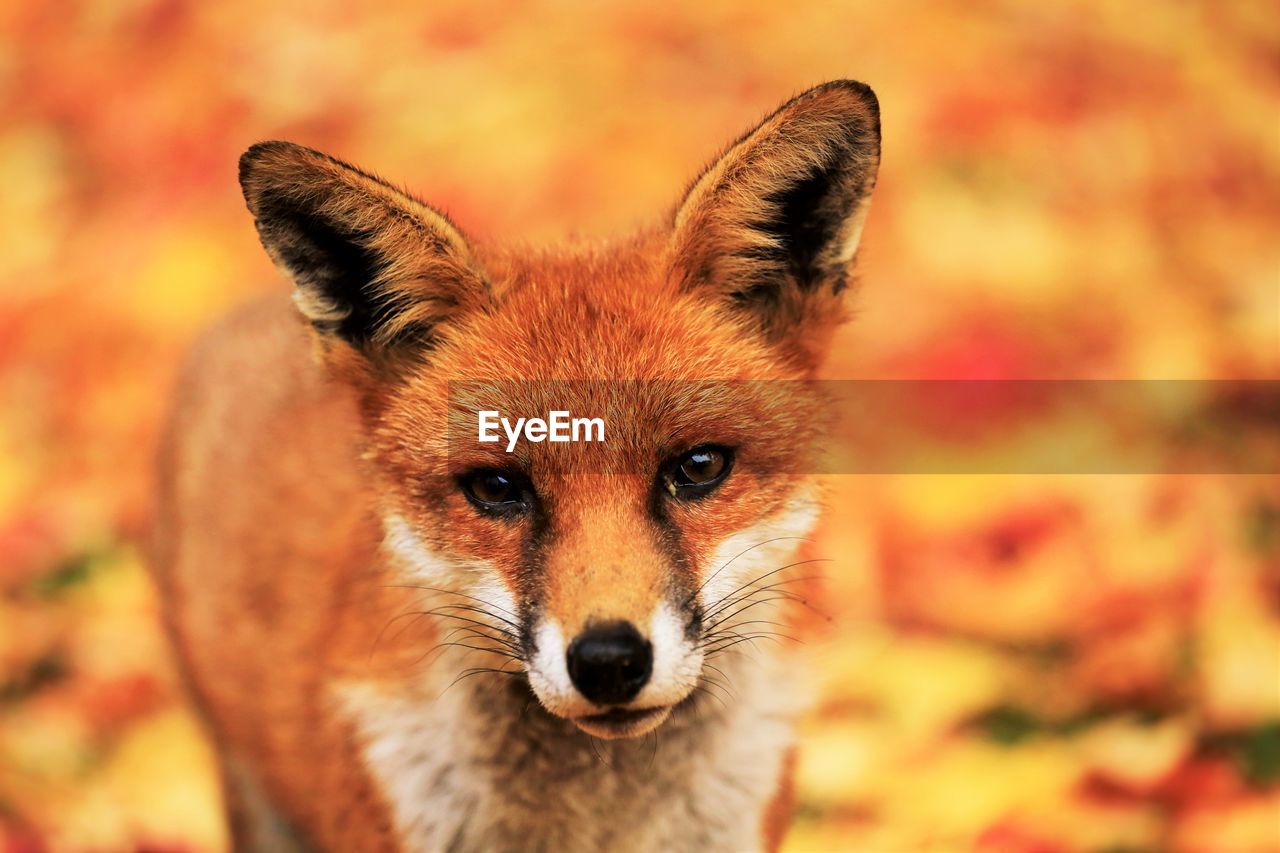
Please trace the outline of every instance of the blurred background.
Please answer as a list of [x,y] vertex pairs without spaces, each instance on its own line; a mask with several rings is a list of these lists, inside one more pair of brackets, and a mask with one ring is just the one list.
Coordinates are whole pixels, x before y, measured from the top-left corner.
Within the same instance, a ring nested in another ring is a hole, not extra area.
[[[1275,379],[1280,365],[1280,11],[1272,2],[1087,2],[1055,4],[962,0],[813,4],[759,0],[681,4],[434,2],[195,3],[184,0],[17,1],[0,5],[0,832],[0,851],[221,850],[226,844],[209,750],[177,687],[135,541],[146,520],[153,439],[182,350],[218,314],[255,293],[286,287],[261,251],[236,183],[236,157],[253,141],[280,137],[323,149],[403,182],[476,235],[541,243],[571,234],[606,235],[660,214],[714,151],[794,92],[832,77],[869,81],[883,104],[884,161],[862,255],[856,318],[839,340],[831,377],[879,379]],[[812,649],[822,689],[802,734],[798,815],[787,849],[882,851],[1280,851],[1280,490],[1275,477],[1151,474],[1120,476],[835,476],[819,551],[832,558],[821,605],[835,620]]]

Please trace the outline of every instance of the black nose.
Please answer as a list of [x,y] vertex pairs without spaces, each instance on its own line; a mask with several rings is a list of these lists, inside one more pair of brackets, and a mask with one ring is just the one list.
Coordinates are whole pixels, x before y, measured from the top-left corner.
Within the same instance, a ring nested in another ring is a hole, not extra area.
[[595,625],[578,635],[569,646],[567,653],[567,667],[572,682],[588,700],[601,705],[621,704],[629,701],[637,695],[649,678],[652,668],[652,647],[629,622],[620,621]]

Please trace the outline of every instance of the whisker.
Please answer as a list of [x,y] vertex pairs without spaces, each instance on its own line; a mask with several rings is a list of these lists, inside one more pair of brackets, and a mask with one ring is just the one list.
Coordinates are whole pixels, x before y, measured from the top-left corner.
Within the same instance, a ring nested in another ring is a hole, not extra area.
[[[433,615],[466,623],[463,627],[477,629],[481,628],[498,632],[500,636],[481,634],[484,639],[502,643],[508,647],[510,657],[522,660],[523,656],[519,647],[509,632],[499,626],[436,609],[437,610],[413,611],[400,614],[390,620],[379,633],[370,649],[369,660],[371,661],[386,632],[394,622],[409,617],[420,618],[424,616]],[[412,625],[413,620],[399,629],[391,638],[392,642]],[[414,662],[419,663],[427,658],[435,650],[435,646]],[[443,639],[449,639],[450,634]]]
[[[790,584],[817,579],[817,576],[807,576],[784,580],[752,589],[735,596],[731,599],[723,601],[703,616],[704,621],[708,620],[713,623],[717,621],[716,617],[724,610],[740,602],[745,601],[756,595],[773,590],[783,591],[782,588]],[[796,592],[787,590],[785,594],[799,596]]]
[[[413,589],[461,597],[495,609],[503,613],[515,620],[519,619],[518,615],[489,601],[470,595],[451,590],[416,584],[392,584],[385,587],[390,588]],[[508,622],[514,627],[519,627],[515,622]]]
[[737,698],[737,693],[729,687],[728,683],[730,680],[727,674],[717,666],[707,661],[703,661],[703,667],[718,673],[722,680],[714,680],[704,674],[703,677],[709,681],[714,681],[729,694],[731,698]]
[[709,624],[705,630],[709,632],[719,630],[718,626],[731,624],[732,620],[754,607],[779,601],[784,601],[807,604],[806,600],[797,594],[786,590],[774,589],[776,590],[760,590],[755,594],[766,596],[762,598],[752,597],[743,598],[734,609],[716,619]]
[[722,638],[714,645],[705,650],[706,655],[712,655],[726,647],[741,641],[753,641],[759,639],[766,639],[781,646],[783,640],[803,644],[800,640],[790,636],[771,632],[759,632],[755,633]]
[[[453,646],[464,642],[473,643],[480,642],[497,643],[498,641],[484,634],[463,634],[460,639],[443,638],[432,648],[438,648],[444,646]],[[521,658],[507,646],[485,646],[486,650],[510,659],[517,662]]]
[[753,624],[766,625],[772,625],[777,629],[765,628],[756,628],[750,629],[754,633],[778,635],[776,637],[786,637],[792,639],[778,629],[787,628],[787,626],[763,619],[750,619],[743,622],[737,622],[704,634],[700,644],[704,647],[718,637],[739,637],[746,632],[745,626]]
[[608,769],[613,770],[612,765],[603,758],[596,745],[596,737],[589,735],[587,735],[590,748],[598,762]]
[[416,666],[434,655],[438,659],[443,656],[447,648],[465,648],[471,650],[488,652],[522,664],[520,659],[501,649],[476,646],[459,642],[442,642],[433,646],[412,662]]
[[510,660],[519,660],[499,647],[483,646],[479,646],[459,641],[454,641],[437,644],[436,648],[463,648],[478,651],[482,651],[506,657]]
[[717,619],[709,626],[709,630],[718,630],[716,626],[729,623],[733,619],[755,606],[778,601],[786,601],[803,606],[824,620],[831,621],[832,617],[814,605],[807,599],[795,593],[779,589],[773,590],[761,590],[761,592],[769,592],[770,596],[766,598],[754,599],[744,599],[742,606]]
[[[689,706],[693,713],[696,722],[701,723],[701,710],[700,706],[703,698],[701,696],[688,702]],[[708,693],[704,688],[695,685],[694,689],[691,691],[691,695],[694,693]]]
[[[750,620],[740,621],[733,622],[732,628],[740,628],[745,625],[756,624],[765,624],[777,627],[786,627],[786,623],[775,621],[777,620],[755,619]],[[721,629],[713,629],[705,632],[705,636],[713,636]],[[716,624],[720,624],[718,621]]]
[[503,668],[481,667],[473,667],[465,670],[456,677],[450,683],[445,689],[441,691],[440,697],[455,685],[461,681],[474,676],[487,673],[498,674],[508,676],[518,676],[522,674],[520,671],[511,671],[505,669],[506,663]]
[[822,562],[833,562],[833,558],[812,558],[804,560],[796,561],[787,564],[765,573],[744,583],[721,598],[722,600],[754,585],[765,579],[788,569],[799,566]]
[[786,540],[812,541],[804,537],[788,536],[780,536],[761,541],[736,554],[718,568],[699,585],[684,602],[685,607],[692,602],[709,582],[738,558],[755,549],[774,542]]
[[779,643],[781,642],[771,635],[759,634],[750,634],[736,639],[732,639],[717,647],[705,651],[708,656],[720,653],[743,643],[750,643],[754,646],[757,639],[768,639]]
[[708,687],[713,687],[723,693],[725,698],[731,700],[735,698],[729,688],[718,679],[707,676],[704,674],[700,681]]
[[432,610],[420,611],[425,615],[435,615],[444,618],[449,618],[479,626],[503,631],[505,633],[509,634],[512,633],[489,623],[466,616],[458,615],[457,613],[445,612],[451,610],[458,609],[458,606],[445,606],[447,607],[437,608]]
[[508,635],[495,635],[486,633],[471,625],[463,625],[451,629],[441,638],[447,640],[460,633],[467,632],[463,635],[477,639],[483,639],[498,643],[506,648],[515,656],[522,656],[519,646]]
[[[386,623],[378,633],[370,647],[368,662],[372,662],[373,657],[384,636],[391,625],[400,620],[409,617],[419,618],[426,614],[421,611],[409,611],[393,617]],[[397,633],[392,640],[399,636],[400,632]]]
[[519,631],[519,626],[491,612],[473,605],[456,603],[452,603],[442,605],[434,609],[434,611],[447,611],[454,610],[478,614],[502,623],[509,627],[505,630]]
[[[693,688],[693,693],[697,693],[713,699],[720,704],[725,711],[728,711],[728,706],[722,698],[709,690],[704,685],[698,685]],[[698,706],[695,703],[694,708],[696,714]]]
[[798,566],[821,562],[832,562],[832,558],[813,558],[804,560],[792,562],[757,577],[741,585],[723,596],[709,607],[708,611],[713,611],[727,599],[755,585],[769,577]]

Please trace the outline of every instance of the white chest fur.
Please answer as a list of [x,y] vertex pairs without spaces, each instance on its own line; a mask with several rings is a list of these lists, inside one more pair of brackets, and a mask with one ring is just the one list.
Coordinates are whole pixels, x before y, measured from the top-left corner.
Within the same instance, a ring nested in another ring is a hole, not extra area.
[[731,678],[733,695],[720,699],[704,694],[651,735],[632,741],[597,741],[542,710],[530,697],[498,676],[468,679],[441,693],[441,685],[421,685],[392,693],[368,684],[349,682],[334,688],[337,697],[365,740],[365,758],[391,806],[405,851],[472,850],[639,851],[685,849],[739,851],[759,850],[762,816],[777,789],[785,753],[792,740],[792,720],[799,706],[797,688],[770,656],[754,651],[750,659],[727,653],[720,665]]

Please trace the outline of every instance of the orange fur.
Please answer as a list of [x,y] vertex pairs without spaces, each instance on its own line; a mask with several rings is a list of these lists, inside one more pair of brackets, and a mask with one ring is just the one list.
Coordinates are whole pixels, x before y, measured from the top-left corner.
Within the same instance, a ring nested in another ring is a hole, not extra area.
[[[500,590],[505,608],[487,598],[481,660],[518,645],[529,681],[493,678],[497,696],[523,696],[524,711],[509,721],[499,709],[464,704],[456,730],[424,735],[429,758],[483,781],[518,772],[515,752],[534,741],[541,749],[583,750],[589,742],[562,717],[575,718],[585,699],[545,694],[536,667],[537,625],[554,625],[567,641],[592,625],[623,620],[647,630],[663,605],[683,618],[688,637],[715,618],[715,603],[698,597],[714,579],[723,548],[744,532],[764,529],[798,505],[821,428],[821,400],[802,381],[812,376],[841,317],[840,300],[879,159],[875,96],[861,83],[826,84],[788,103],[727,150],[691,187],[669,221],[609,245],[528,252],[471,242],[440,213],[365,173],[304,148],[271,142],[251,149],[241,165],[246,198],[269,253],[296,284],[294,306],[311,323],[309,337],[285,299],[272,296],[219,326],[194,354],[180,389],[161,464],[161,505],[154,553],[166,613],[190,684],[220,746],[243,845],[264,844],[264,809],[286,822],[293,840],[325,849],[408,849],[455,817],[411,814],[395,751],[386,756],[376,748],[379,726],[399,725],[426,685],[450,683],[467,665],[433,650],[457,625],[455,603],[481,600],[476,589]],[[514,453],[470,440],[478,408],[539,415],[555,408],[602,417],[608,429],[606,442],[574,445],[523,444]],[[731,475],[705,500],[681,501],[664,495],[659,472],[664,461],[706,441],[736,448]],[[536,484],[537,509],[517,518],[486,517],[459,491],[459,478],[477,468],[521,469]],[[729,761],[718,740],[738,738],[747,711],[702,704],[690,681],[664,725],[708,750],[706,762]],[[770,752],[775,773],[740,825],[756,827],[756,844],[774,848],[782,834],[781,806],[790,762]],[[522,813],[474,814],[450,835],[459,847],[484,846],[518,824]],[[603,819],[583,825],[541,806],[548,838],[588,847],[616,830]],[[671,832],[699,833],[701,824],[637,781],[633,797],[655,797]],[[496,756],[459,734],[475,717],[495,720]],[[456,586],[437,598],[418,573],[437,567]],[[708,843],[727,843],[733,821],[705,823]],[[703,653],[691,646],[678,662],[700,667]],[[634,744],[614,749],[617,767],[625,767]],[[378,544],[398,535],[399,557]]]

